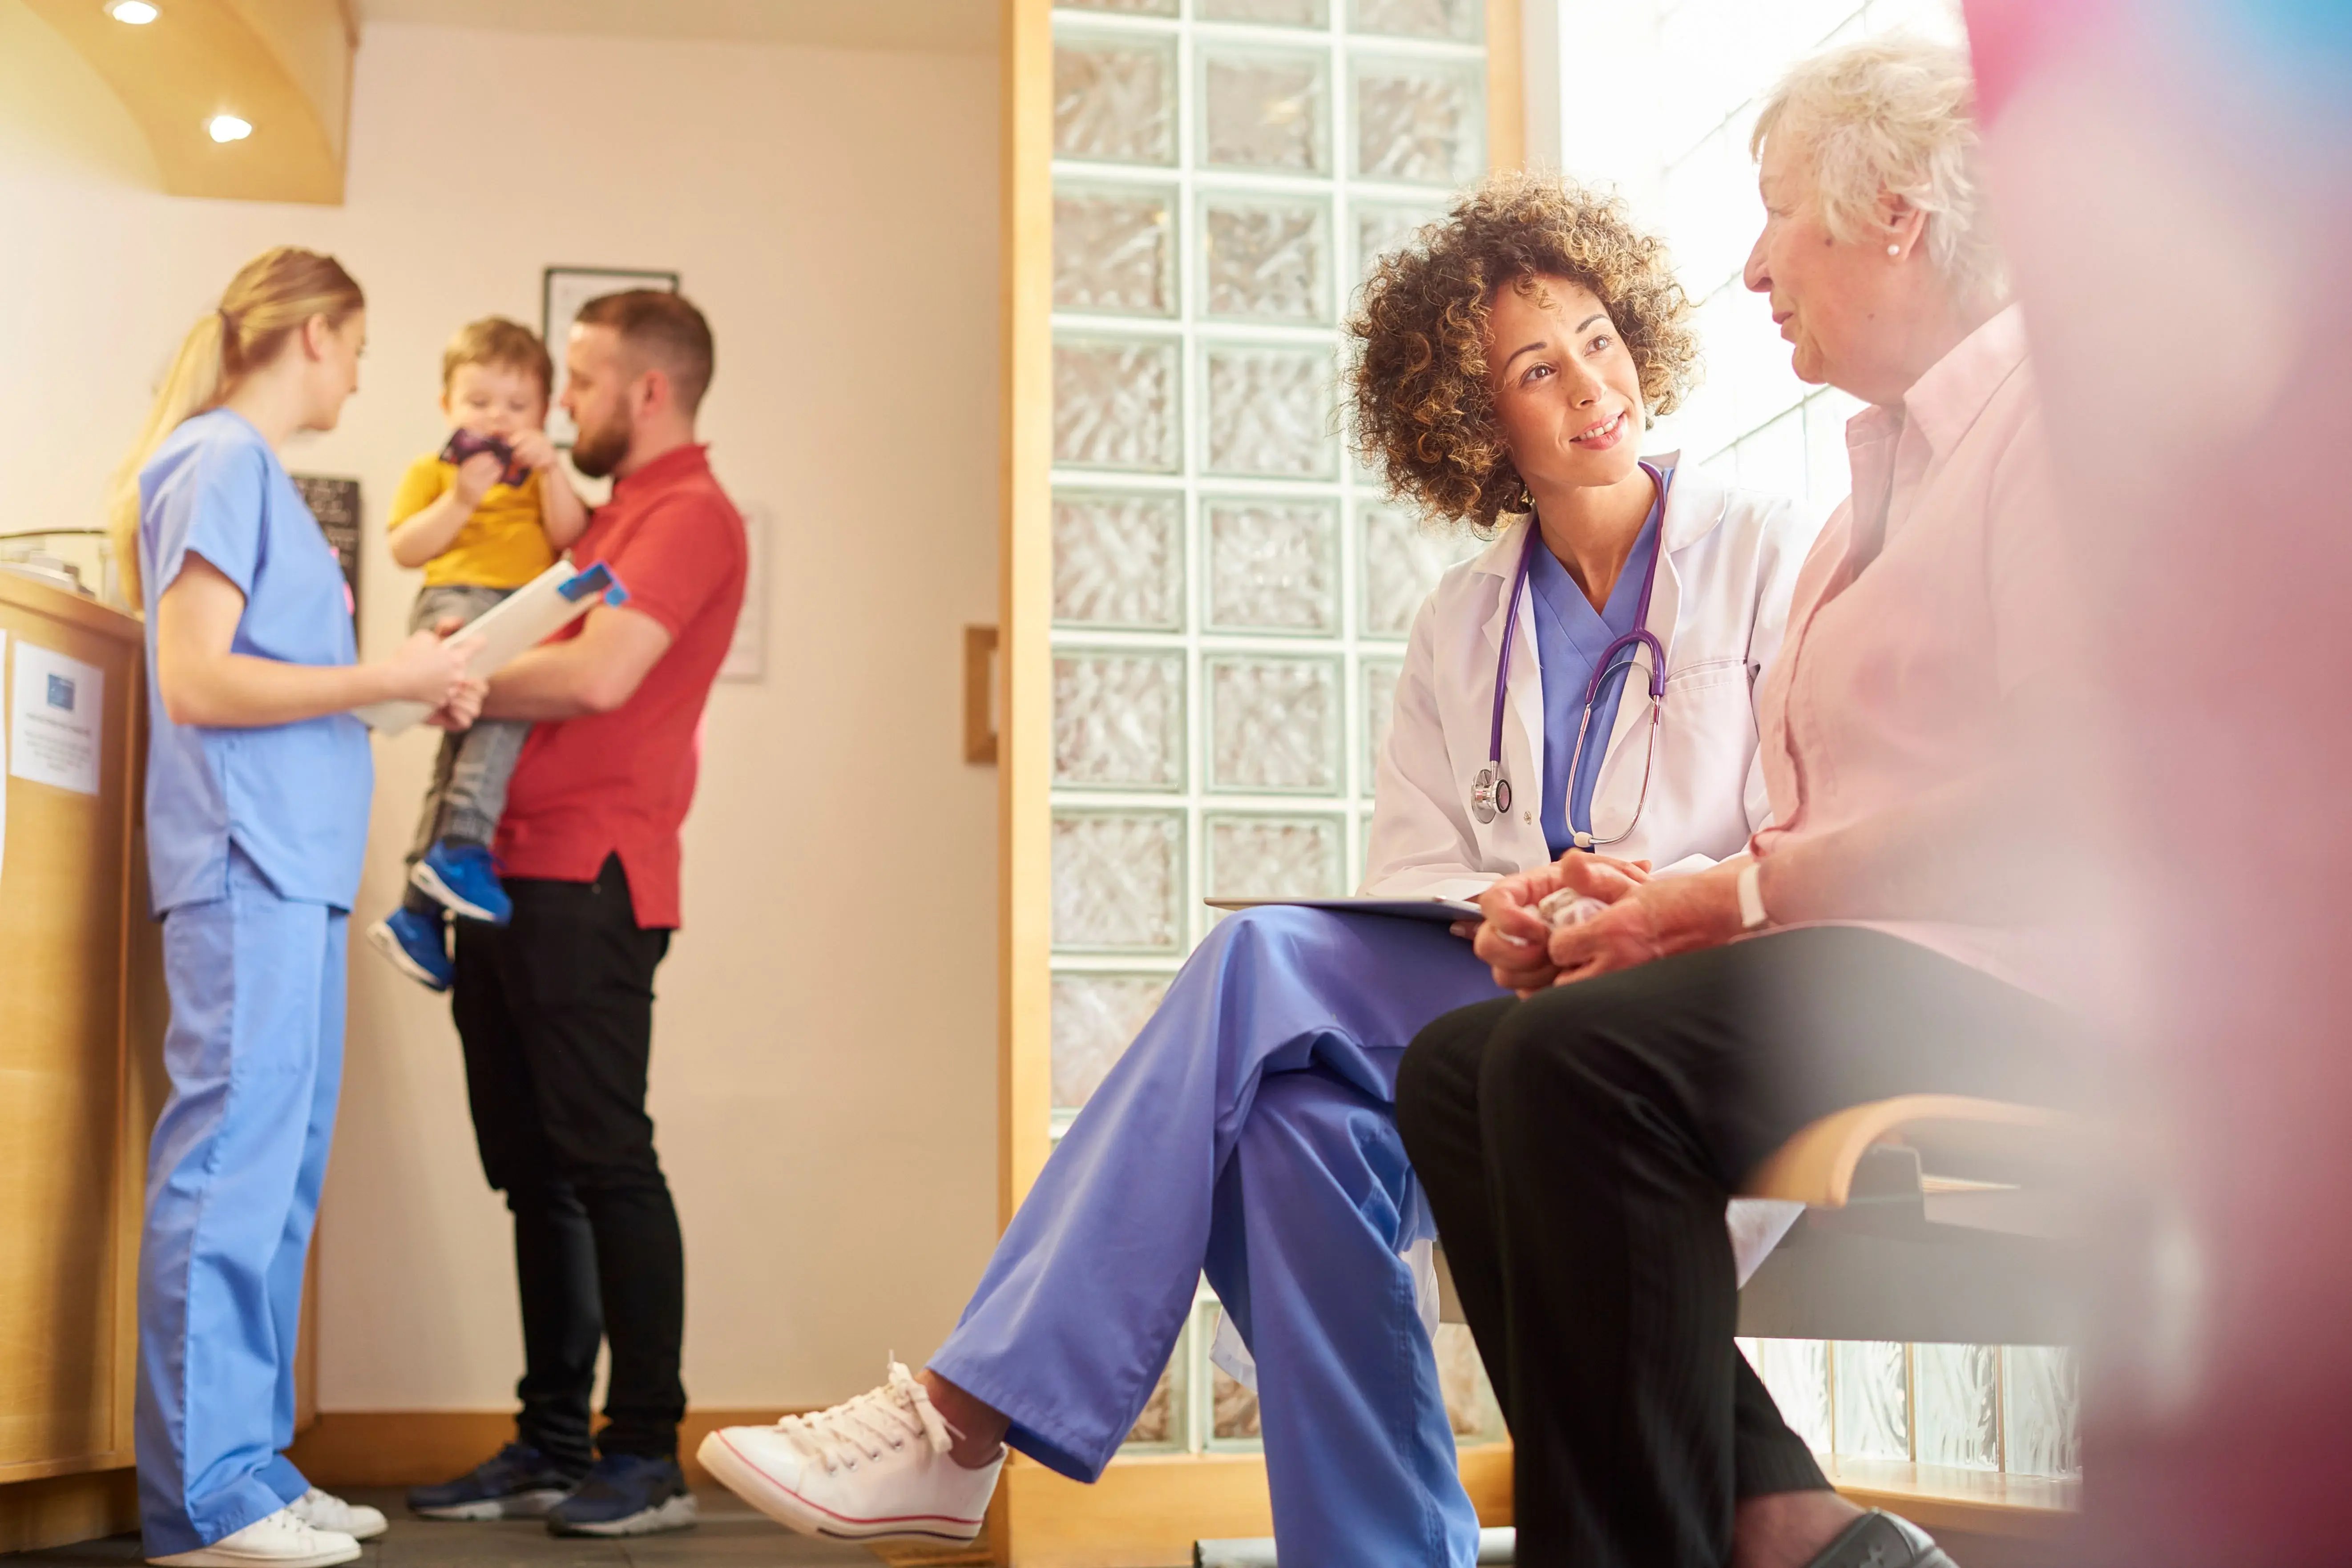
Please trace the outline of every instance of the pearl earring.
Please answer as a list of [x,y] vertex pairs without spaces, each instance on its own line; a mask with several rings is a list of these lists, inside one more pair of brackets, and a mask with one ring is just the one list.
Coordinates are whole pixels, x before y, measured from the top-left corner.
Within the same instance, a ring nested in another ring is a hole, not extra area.
[[1887,247],[1887,253],[1890,258],[1899,258],[1901,254],[1901,248],[1899,244],[1890,243]]

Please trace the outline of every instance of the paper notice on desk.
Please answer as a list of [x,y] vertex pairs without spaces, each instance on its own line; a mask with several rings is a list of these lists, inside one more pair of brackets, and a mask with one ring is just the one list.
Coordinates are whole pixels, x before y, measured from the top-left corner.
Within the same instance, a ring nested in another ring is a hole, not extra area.
[[104,710],[102,669],[16,638],[8,730],[8,772],[16,777],[87,795],[99,794],[101,716]]

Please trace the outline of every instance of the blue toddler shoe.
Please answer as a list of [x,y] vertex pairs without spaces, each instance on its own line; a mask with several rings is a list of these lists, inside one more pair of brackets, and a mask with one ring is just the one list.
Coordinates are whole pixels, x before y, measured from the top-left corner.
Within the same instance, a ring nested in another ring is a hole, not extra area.
[[434,843],[411,870],[411,883],[459,917],[503,926],[509,922],[512,904],[498,876],[490,851],[481,845],[443,839]]
[[448,992],[454,980],[454,966],[446,948],[441,920],[436,915],[428,915],[403,907],[368,929],[369,941],[401,972],[436,993]]

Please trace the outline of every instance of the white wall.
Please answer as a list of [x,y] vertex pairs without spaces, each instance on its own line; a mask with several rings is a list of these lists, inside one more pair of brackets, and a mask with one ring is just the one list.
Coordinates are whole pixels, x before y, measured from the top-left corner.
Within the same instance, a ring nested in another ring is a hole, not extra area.
[[[919,1358],[950,1328],[994,1235],[995,774],[960,762],[960,625],[995,619],[999,379],[996,61],[985,57],[371,27],[358,58],[347,203],[339,208],[185,201],[154,194],[152,161],[119,104],[18,0],[0,7],[0,531],[94,522],[102,487],[179,335],[247,256],[281,240],[333,251],[370,290],[370,352],[342,427],[295,454],[297,470],[360,477],[371,527],[361,606],[367,651],[394,640],[415,584],[383,551],[382,511],[402,466],[439,441],[438,349],[455,326],[493,310],[535,324],[545,264],[674,268],[714,323],[719,358],[703,427],[730,492],[773,510],[767,679],[717,689],[686,850],[686,926],[660,975],[652,1104],[686,1230],[688,1262],[688,1390],[700,1405],[824,1403],[872,1384],[887,1350]],[[328,1409],[496,1408],[507,1405],[520,1360],[504,1210],[479,1176],[447,1009],[354,943],[348,1075],[322,1235],[321,1403]],[[362,915],[387,906],[433,742],[421,733],[378,744],[378,791]]]

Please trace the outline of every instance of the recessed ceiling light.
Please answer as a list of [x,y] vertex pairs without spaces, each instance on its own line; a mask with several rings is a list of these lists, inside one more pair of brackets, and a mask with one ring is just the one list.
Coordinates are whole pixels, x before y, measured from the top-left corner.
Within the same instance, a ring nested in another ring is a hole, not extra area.
[[157,20],[160,15],[159,7],[146,0],[112,0],[105,8],[108,15],[119,22],[132,26],[145,26]]
[[251,134],[253,128],[249,122],[234,115],[224,113],[214,116],[207,123],[208,133],[215,142],[225,143],[245,139]]

